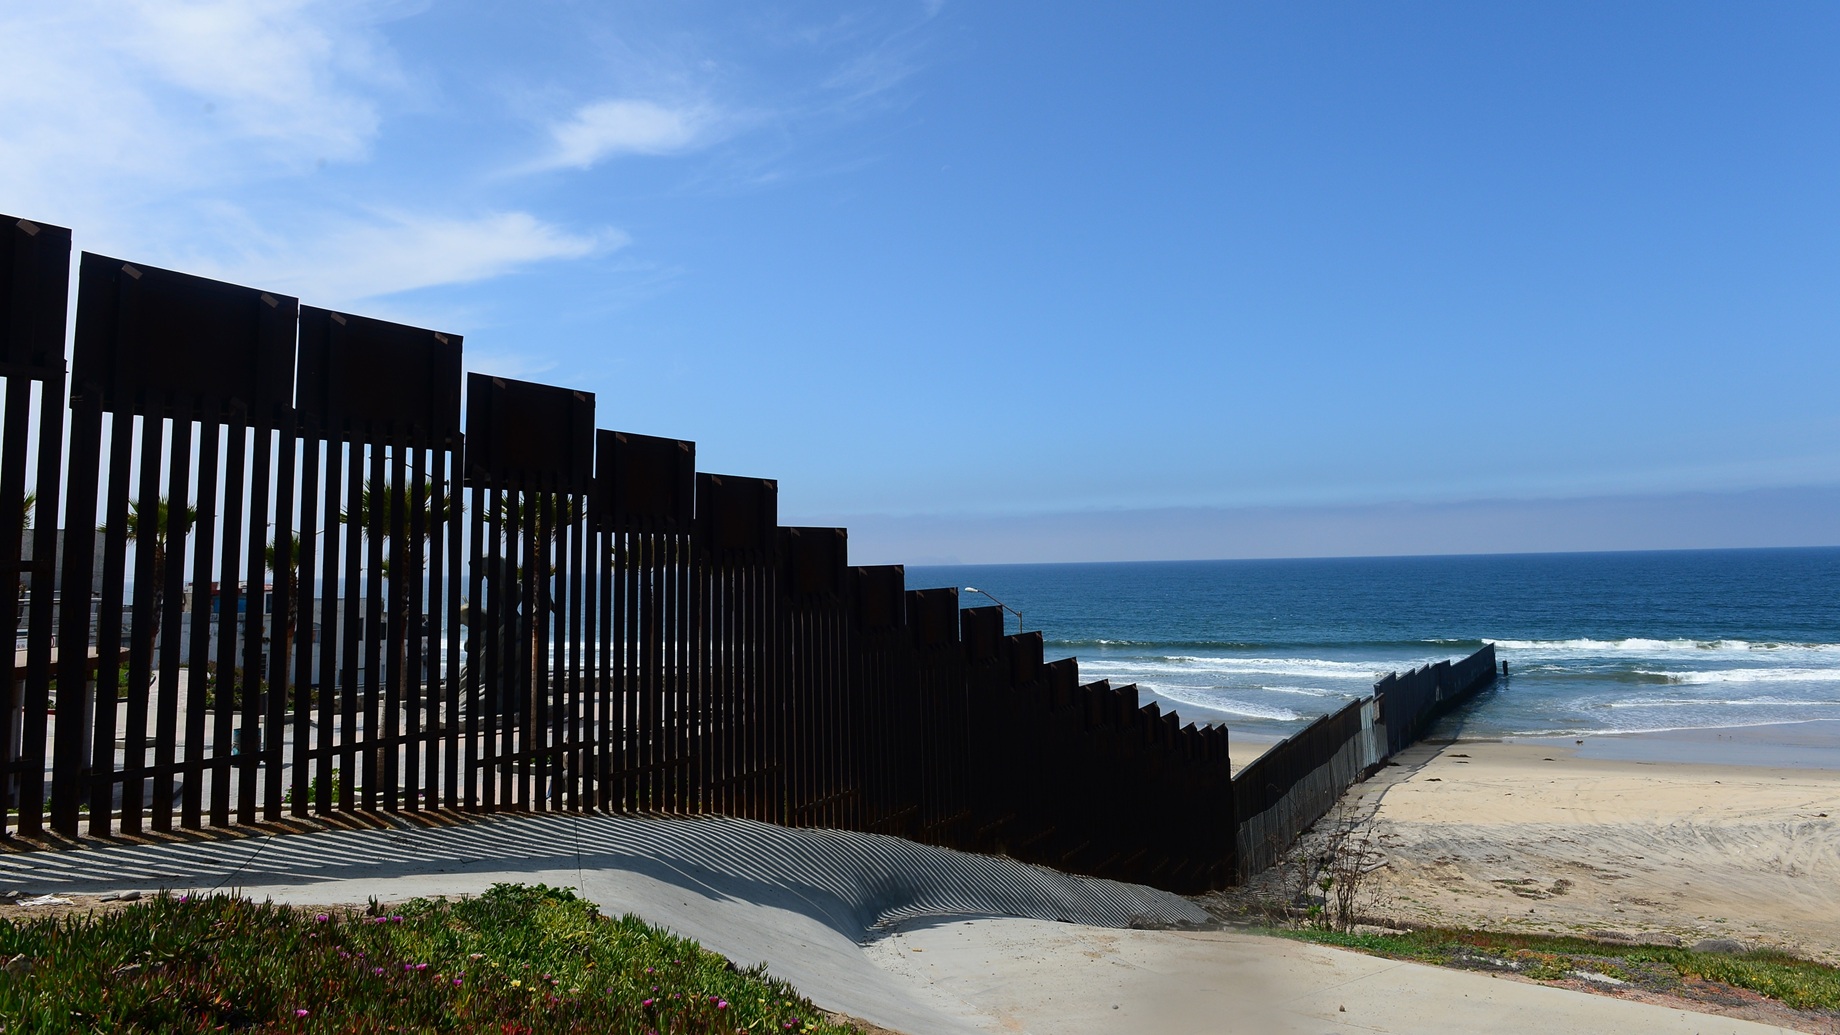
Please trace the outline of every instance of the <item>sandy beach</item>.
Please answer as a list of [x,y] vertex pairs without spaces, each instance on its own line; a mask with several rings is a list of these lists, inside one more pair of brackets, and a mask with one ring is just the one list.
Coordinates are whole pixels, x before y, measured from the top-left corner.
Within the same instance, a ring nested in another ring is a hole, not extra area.
[[[1386,863],[1372,874],[1371,913],[1417,923],[1587,934],[1657,941],[1729,938],[1840,964],[1840,770],[1813,766],[1840,757],[1828,730],[1786,727],[1692,732],[1678,735],[1423,743],[1407,751],[1343,799],[1346,813],[1368,827]],[[1732,764],[1780,758],[1782,765]]]

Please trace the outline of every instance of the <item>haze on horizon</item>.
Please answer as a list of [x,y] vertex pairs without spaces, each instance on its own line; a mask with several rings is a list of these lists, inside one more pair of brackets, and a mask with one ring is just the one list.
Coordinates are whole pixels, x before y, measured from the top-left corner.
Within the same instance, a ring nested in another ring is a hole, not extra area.
[[1145,9],[1098,5],[812,2],[731,8],[700,0],[603,5],[314,0],[70,3],[0,8],[9,53],[0,81],[0,211],[73,227],[77,247],[298,295],[303,301],[465,334],[469,369],[596,391],[602,427],[696,439],[703,470],[779,478],[783,524],[848,524],[856,562],[998,562],[1826,545],[1840,543],[1840,191],[1840,10],[1814,5],[1184,5]]

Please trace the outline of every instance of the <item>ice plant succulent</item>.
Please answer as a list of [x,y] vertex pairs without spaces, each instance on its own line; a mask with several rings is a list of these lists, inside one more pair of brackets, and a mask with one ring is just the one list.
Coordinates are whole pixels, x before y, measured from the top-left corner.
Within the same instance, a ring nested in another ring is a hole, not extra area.
[[[156,897],[123,911],[74,921],[0,922],[0,939],[40,964],[31,982],[0,982],[0,1012],[10,1031],[64,1030],[73,1015],[107,1019],[104,1028],[125,1031],[277,1029],[298,1031],[397,1030],[493,1031],[537,1035],[575,1031],[643,1031],[701,1035],[798,1029],[805,1003],[758,969],[736,969],[724,959],[634,918],[608,919],[566,890],[501,885],[474,899],[407,902],[388,915],[300,911],[223,896]],[[149,943],[163,946],[155,966],[139,965],[156,960],[143,949]],[[92,980],[98,965],[114,976],[104,984]],[[840,1035],[846,1030],[828,1025],[813,1030]]]

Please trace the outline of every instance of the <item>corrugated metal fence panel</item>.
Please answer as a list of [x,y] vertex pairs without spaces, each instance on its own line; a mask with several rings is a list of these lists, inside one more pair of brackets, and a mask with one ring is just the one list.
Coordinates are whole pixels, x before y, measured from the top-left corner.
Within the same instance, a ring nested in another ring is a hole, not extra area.
[[[285,696],[287,673],[271,686],[265,660],[270,639],[264,613],[277,602],[265,554],[271,535],[292,539],[291,493],[272,491],[280,473],[292,484],[294,449],[292,391],[297,304],[295,299],[86,253],[82,258],[71,406],[73,414],[65,527],[103,529],[102,583],[93,627],[79,602],[95,558],[88,537],[66,535],[63,587],[70,589],[59,637],[69,686],[88,688],[77,666],[94,653],[97,693],[82,692],[82,708],[58,728],[59,758],[52,782],[71,791],[53,802],[55,824],[73,830],[78,797],[87,798],[92,832],[171,830],[177,805],[182,826],[198,826],[207,804],[212,823],[254,822],[258,804],[279,796],[257,793],[264,766],[263,731]],[[193,542],[194,592],[186,593],[184,544]]]
[[[16,635],[0,694],[0,837],[8,834],[14,809],[19,831],[34,835],[43,829],[49,725],[53,707],[55,597],[66,383],[65,330],[68,312],[70,230],[0,215],[0,380],[4,381],[4,416],[0,420],[0,567],[20,590],[1,595],[0,615]],[[74,755],[81,745],[68,737],[57,745],[59,772],[79,771],[88,760]],[[80,787],[53,787],[53,811],[73,819]],[[79,682],[87,679],[88,657],[78,654],[65,666]],[[63,704],[90,705],[88,694],[68,693]]]
[[860,829],[917,839],[924,798],[923,721],[915,643],[909,631],[904,569],[897,565],[852,568],[852,659],[848,693],[853,701],[859,741],[861,796]]
[[[394,810],[459,805],[455,755],[442,749],[460,711],[456,665],[440,648],[462,631],[454,576],[460,539],[460,337],[302,306],[297,384],[298,516],[291,500],[278,510],[288,514],[298,533],[276,536],[265,549],[276,590],[271,633],[271,686],[296,689],[270,694],[269,743],[263,744],[272,775],[267,807],[278,811],[285,797],[294,816],[367,806]],[[276,480],[282,495],[293,496],[296,481],[291,472]],[[290,735],[286,759],[279,754]]]
[[950,846],[971,845],[972,756],[966,658],[959,641],[958,594],[955,588],[907,590],[909,629],[916,658],[915,675],[918,685],[921,749],[921,806],[918,840]]
[[849,827],[859,825],[861,748],[852,706],[856,703],[846,689],[853,655],[848,619],[851,573],[847,564],[847,534],[840,528],[782,528],[778,530],[783,569],[780,577],[781,645],[785,681],[782,696],[772,710],[780,717],[775,754],[782,759],[779,788],[785,811],[775,821],[808,826]]
[[702,776],[707,684],[697,676],[705,658],[701,639],[700,580],[695,537],[695,446],[692,442],[602,430],[597,433],[596,495],[593,504],[597,542],[593,620],[584,635],[598,645],[587,681],[596,740],[593,765],[599,784],[597,808],[690,815],[704,809]]

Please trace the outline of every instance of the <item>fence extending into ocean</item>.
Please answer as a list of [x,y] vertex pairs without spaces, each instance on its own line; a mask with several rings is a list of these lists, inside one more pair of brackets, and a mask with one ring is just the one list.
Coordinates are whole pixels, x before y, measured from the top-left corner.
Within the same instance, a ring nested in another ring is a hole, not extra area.
[[1427,665],[1403,674],[1391,673],[1376,683],[1373,696],[1352,701],[1268,749],[1234,777],[1238,879],[1243,880],[1273,865],[1301,834],[1330,811],[1348,787],[1370,775],[1392,755],[1414,744],[1435,721],[1492,684],[1497,670],[1494,646],[1490,643],[1464,659]]
[[293,298],[85,252],[79,263],[74,340],[66,363],[71,232],[0,216],[0,567],[17,574],[19,593],[0,595],[0,622],[19,630],[0,707],[0,836],[103,836],[245,825],[358,812],[602,810],[657,815],[713,814],[875,832],[1186,892],[1229,885],[1245,871],[1246,815],[1274,839],[1370,762],[1349,729],[1412,737],[1446,699],[1405,677],[1381,693],[1376,717],[1332,715],[1249,767],[1259,783],[1230,779],[1226,728],[1185,725],[1128,686],[1081,682],[1075,659],[1046,661],[1040,632],[1007,634],[1001,607],[960,608],[957,589],[908,589],[901,565],[850,566],[845,529],[779,526],[776,481],[698,472],[694,443],[599,429],[594,394],[463,371],[461,337],[300,304]]

